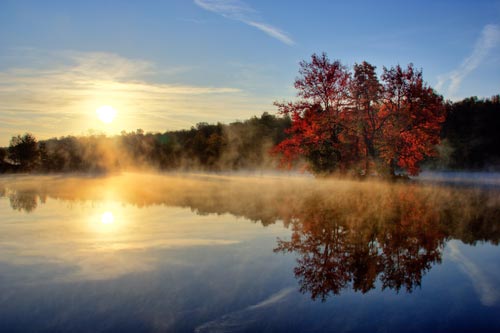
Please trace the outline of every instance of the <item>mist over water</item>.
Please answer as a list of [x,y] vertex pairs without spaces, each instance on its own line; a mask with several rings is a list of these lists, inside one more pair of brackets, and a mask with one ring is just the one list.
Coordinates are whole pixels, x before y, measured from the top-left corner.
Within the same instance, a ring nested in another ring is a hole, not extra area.
[[[83,202],[114,201],[139,207],[158,205],[186,207],[203,214],[215,213],[220,214],[228,213],[266,224],[283,221],[286,225],[313,207],[322,210],[327,209],[335,211],[336,220],[357,221],[378,220],[384,223],[395,218],[402,220],[411,216],[415,219],[444,221],[458,223],[478,215],[489,221],[493,219],[499,206],[497,178],[468,179],[470,186],[459,188],[441,185],[441,174],[425,175],[422,181],[391,183],[383,181],[361,181],[345,179],[315,179],[305,174],[284,173],[266,174],[232,173],[225,174],[195,173],[118,173],[109,175],[45,175],[5,176],[0,183],[0,194],[9,198],[12,208],[29,212],[51,199],[73,202]],[[459,184],[467,178],[447,177],[448,184],[455,182]],[[418,216],[412,215],[417,209],[421,210]]]
[[[3,176],[0,180],[0,203],[2,218],[0,225],[0,267],[4,296],[1,306],[10,303],[9,311],[0,310],[9,321],[20,313],[31,313],[35,305],[53,299],[41,318],[31,314],[31,324],[51,330],[70,327],[81,331],[98,327],[83,324],[88,317],[96,319],[105,313],[112,328],[117,330],[122,322],[141,331],[257,331],[269,328],[287,327],[289,331],[306,331],[318,324],[323,329],[370,331],[375,327],[385,327],[389,321],[395,331],[406,327],[410,313],[423,312],[413,330],[427,329],[430,322],[441,320],[444,324],[431,330],[450,330],[464,324],[457,318],[466,318],[468,328],[478,328],[479,322],[489,321],[489,327],[500,327],[495,315],[500,306],[500,271],[498,267],[500,232],[500,188],[481,184],[456,186],[447,182],[416,181],[396,183],[334,179],[318,179],[298,174],[274,174],[119,173],[107,175],[43,175]],[[46,320],[65,307],[70,298],[78,300],[56,324]],[[0,319],[2,327],[29,330],[30,326]],[[456,302],[458,309],[443,312],[444,302]],[[345,311],[352,306],[359,308],[357,315],[348,315]],[[394,317],[398,308],[409,312]],[[99,304],[101,313],[88,304]],[[65,292],[51,294],[56,288]],[[330,317],[332,312],[345,315]],[[20,294],[24,302],[15,301]],[[386,319],[383,326],[378,317]]]

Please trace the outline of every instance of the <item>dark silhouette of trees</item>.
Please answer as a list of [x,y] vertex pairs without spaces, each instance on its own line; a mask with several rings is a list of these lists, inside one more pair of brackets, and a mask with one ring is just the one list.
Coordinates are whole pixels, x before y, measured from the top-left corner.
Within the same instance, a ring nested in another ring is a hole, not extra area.
[[78,137],[70,136],[46,140],[39,142],[30,134],[13,137],[9,149],[0,151],[0,167],[0,172],[18,171],[65,172],[71,171],[86,172],[103,172],[116,170],[141,169],[174,170],[172,169],[214,171],[268,168],[274,168],[276,164],[269,152],[275,145],[286,137],[285,131],[290,125],[290,119],[263,113],[261,117],[253,117],[245,121],[239,121],[227,125],[219,123],[215,124],[200,123],[188,130],[172,131],[161,133],[146,133],[141,129],[130,133],[122,132],[120,136],[108,137],[101,135],[94,135]]
[[6,170],[8,163],[7,165],[6,159],[8,155],[8,151],[6,148],[0,147],[0,172],[2,172]]
[[448,114],[447,118],[444,123],[441,135],[443,143],[443,147],[449,152],[449,156],[444,156],[440,162],[438,166],[451,169],[470,169],[474,170],[483,169],[500,169],[500,151],[498,143],[500,142],[500,131],[498,130],[500,123],[500,94],[488,99],[479,99],[476,97],[472,97],[456,102],[447,104]]
[[38,147],[38,143],[36,139],[33,135],[29,133],[25,133],[24,135],[18,135],[11,138],[10,144],[8,148],[8,155],[9,159],[23,171],[31,171],[39,165],[39,160],[40,156]]
[[382,77],[383,84],[380,84],[375,72],[375,67],[366,62],[354,65],[354,75],[338,61],[331,62],[324,53],[320,56],[313,54],[310,62],[301,62],[299,72],[301,76],[295,80],[299,101],[292,103],[276,103],[281,114],[289,115],[292,119],[292,126],[287,132],[291,135],[276,147],[276,152],[281,154],[283,164],[289,166],[297,158],[305,158],[314,173],[325,173],[353,171],[358,174],[369,174],[373,163],[379,164],[379,170],[394,176],[397,168],[413,175],[419,173],[419,163],[427,156],[436,155],[435,145],[439,143],[441,123],[445,120],[445,109],[442,97],[437,95],[423,80],[421,71],[416,70],[411,63],[405,70],[399,66],[389,69],[385,68]]
[[7,149],[0,147],[0,162],[4,162],[7,157],[7,153],[8,153]]

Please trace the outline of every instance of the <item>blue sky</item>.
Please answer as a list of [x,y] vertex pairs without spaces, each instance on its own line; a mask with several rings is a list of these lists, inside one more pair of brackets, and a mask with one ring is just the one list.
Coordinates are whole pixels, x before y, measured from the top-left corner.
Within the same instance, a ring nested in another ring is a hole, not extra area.
[[[484,97],[500,93],[500,1],[270,1],[173,0],[169,1],[45,1],[1,0],[0,5],[0,145],[7,145],[12,135],[29,131],[41,138],[73,134],[78,135],[94,131],[112,134],[142,128],[147,131],[161,131],[191,127],[198,122],[230,122],[266,112],[274,113],[273,101],[294,98],[293,81],[297,74],[299,61],[309,58],[312,53],[326,52],[331,59],[340,59],[346,66],[366,60],[379,68],[412,62],[424,71],[424,79],[447,99],[458,99],[474,95]],[[119,113],[111,125],[98,121],[94,110],[101,105],[112,105]]]

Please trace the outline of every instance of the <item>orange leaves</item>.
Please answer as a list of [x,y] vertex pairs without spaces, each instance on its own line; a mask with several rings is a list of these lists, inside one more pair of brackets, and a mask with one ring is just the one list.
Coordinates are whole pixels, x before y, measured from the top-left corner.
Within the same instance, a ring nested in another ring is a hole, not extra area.
[[404,68],[398,65],[389,69],[384,67],[381,85],[375,72],[375,67],[365,62],[355,65],[353,74],[338,61],[330,62],[325,53],[320,56],[313,54],[310,62],[300,62],[300,76],[295,83],[300,99],[297,103],[275,103],[280,113],[291,116],[292,125],[287,133],[291,136],[275,147],[275,152],[281,154],[282,162],[290,166],[296,158],[306,158],[314,172],[327,173],[355,168],[360,174],[369,174],[368,169],[377,162],[394,175],[396,165],[405,172],[416,175],[419,171],[419,163],[427,156],[432,156],[436,154],[434,146],[439,142],[441,124],[445,119],[445,109],[442,98],[435,93],[423,80],[421,70],[417,70],[411,64]]

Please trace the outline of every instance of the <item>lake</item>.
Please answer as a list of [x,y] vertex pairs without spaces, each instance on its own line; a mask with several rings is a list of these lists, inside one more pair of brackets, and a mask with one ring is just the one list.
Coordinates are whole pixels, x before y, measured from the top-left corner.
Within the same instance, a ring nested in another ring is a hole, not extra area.
[[0,332],[303,332],[449,332],[464,331],[485,332],[500,331],[500,187],[469,184],[456,186],[447,182],[418,181],[391,184],[373,181],[325,180],[289,175],[266,175],[142,174],[125,173],[105,176],[67,175],[30,176],[0,176]]

